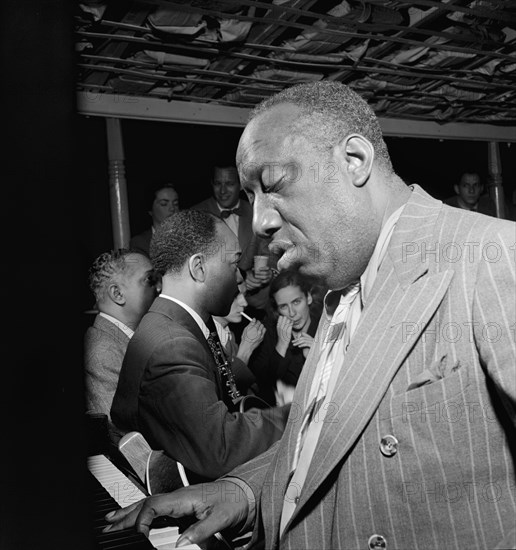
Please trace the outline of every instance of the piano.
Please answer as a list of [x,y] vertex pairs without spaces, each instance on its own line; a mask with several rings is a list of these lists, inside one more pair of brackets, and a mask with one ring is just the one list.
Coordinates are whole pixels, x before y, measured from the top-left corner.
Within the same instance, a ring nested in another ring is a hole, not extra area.
[[[125,507],[146,497],[142,490],[104,455],[100,454],[87,457],[88,469],[90,473],[90,494],[93,498],[93,521],[94,539],[98,550],[173,550],[179,535],[179,530],[177,526],[169,526],[151,529],[148,538],[133,528],[111,533],[103,533],[102,529],[109,524],[103,519],[107,513],[113,510]],[[202,550],[197,544],[183,546],[183,550]]]

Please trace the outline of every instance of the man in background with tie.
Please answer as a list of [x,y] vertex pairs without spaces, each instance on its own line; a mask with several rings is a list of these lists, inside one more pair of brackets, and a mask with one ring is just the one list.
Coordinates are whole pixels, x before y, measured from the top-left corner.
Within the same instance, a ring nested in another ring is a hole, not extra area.
[[231,368],[223,352],[212,316],[226,316],[238,291],[237,284],[241,279],[238,263],[240,252],[235,234],[217,217],[207,212],[185,210],[167,218],[158,226],[151,241],[150,256],[154,268],[162,277],[162,290],[140,323],[127,347],[111,411],[113,421],[122,431],[140,431],[153,449],[164,450],[168,456],[181,463],[187,471],[190,481],[216,478],[264,451],[281,437],[288,413],[289,406],[240,412],[237,403],[241,395],[234,382]]
[[515,223],[444,205],[416,185],[406,185],[394,171],[376,114],[357,93],[339,82],[324,81],[293,86],[267,99],[253,111],[238,146],[237,161],[242,184],[254,208],[253,231],[271,239],[271,245],[282,252],[278,268],[297,267],[303,274],[317,277],[329,288],[321,321],[294,394],[290,416],[282,439],[263,454],[217,481],[155,497],[109,516],[119,529],[134,523],[145,533],[155,515],[195,515],[198,521],[185,531],[176,546],[198,543],[219,530],[240,535],[253,528],[253,539],[269,550],[408,549],[516,548],[516,491],[514,442],[516,438],[516,312]]
[[268,304],[268,284],[273,276],[270,268],[255,272],[253,269],[254,255],[266,255],[270,257],[269,267],[276,267],[267,246],[267,241],[253,234],[252,221],[253,214],[252,207],[246,199],[240,198],[240,181],[236,167],[232,165],[223,166],[214,166],[211,183],[212,191],[212,196],[193,206],[192,209],[207,211],[221,218],[238,237],[239,242],[242,252],[238,265],[245,272],[245,280],[248,293],[246,296],[249,306],[262,312]]

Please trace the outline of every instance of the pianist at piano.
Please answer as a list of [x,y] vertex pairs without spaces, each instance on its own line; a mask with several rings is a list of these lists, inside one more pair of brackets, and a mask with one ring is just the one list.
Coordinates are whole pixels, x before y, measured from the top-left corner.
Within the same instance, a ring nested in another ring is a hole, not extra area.
[[143,318],[128,345],[111,411],[113,421],[124,431],[140,431],[153,449],[161,449],[185,467],[191,482],[218,477],[269,448],[282,435],[290,406],[240,412],[235,404],[240,399],[230,368],[223,355],[217,353],[217,343],[210,334],[217,333],[211,315],[226,316],[237,291],[237,264],[240,253],[236,236],[222,220],[207,212],[185,210],[165,220],[156,231],[151,241],[150,254],[154,267],[162,277],[162,291]]

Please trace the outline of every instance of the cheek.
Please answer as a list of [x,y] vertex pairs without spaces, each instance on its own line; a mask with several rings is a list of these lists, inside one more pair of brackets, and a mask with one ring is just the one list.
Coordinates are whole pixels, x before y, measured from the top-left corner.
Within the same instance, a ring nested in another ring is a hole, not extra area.
[[160,207],[158,207],[156,213],[156,217],[161,220],[162,220],[168,215],[168,211],[166,208]]

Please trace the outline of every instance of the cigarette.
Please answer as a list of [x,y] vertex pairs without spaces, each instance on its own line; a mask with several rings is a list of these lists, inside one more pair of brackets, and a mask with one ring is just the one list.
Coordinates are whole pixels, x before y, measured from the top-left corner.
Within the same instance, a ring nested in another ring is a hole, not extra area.
[[255,320],[252,318],[244,312],[241,312],[241,315],[247,319],[247,320],[251,322]]

